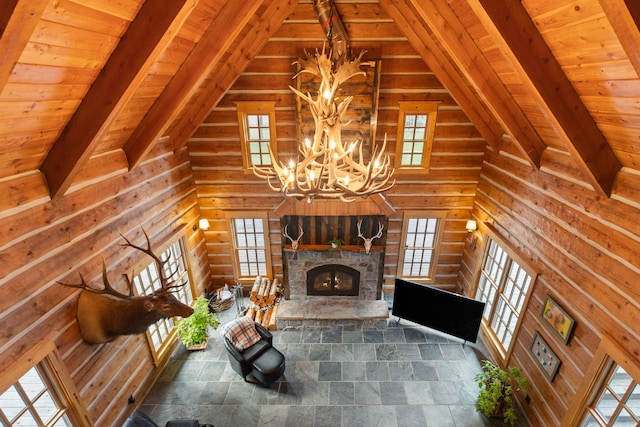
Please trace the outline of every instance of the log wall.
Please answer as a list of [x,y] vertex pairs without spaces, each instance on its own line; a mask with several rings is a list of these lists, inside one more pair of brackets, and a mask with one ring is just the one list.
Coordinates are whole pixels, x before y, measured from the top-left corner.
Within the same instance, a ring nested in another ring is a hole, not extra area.
[[[508,363],[522,367],[532,386],[529,394],[532,403],[523,403],[523,407],[533,426],[559,425],[582,382],[587,380],[585,373],[603,336],[607,336],[640,361],[640,326],[637,321],[637,306],[640,296],[637,284],[640,280],[640,269],[635,261],[640,254],[640,230],[637,225],[639,196],[622,186],[616,188],[611,199],[600,198],[576,173],[577,167],[566,153],[547,150],[543,158],[542,171],[537,171],[528,166],[507,146],[503,152],[487,152],[473,214],[479,219],[478,246],[474,252],[467,244],[460,272],[460,285],[467,294],[474,295],[486,237],[486,224],[490,224],[526,260],[535,266],[539,274],[523,316],[523,323],[513,340],[517,343]],[[577,321],[573,337],[567,345],[544,323],[540,313],[547,294],[560,304]],[[552,383],[546,378],[529,353],[529,347],[537,330],[561,359],[561,366]],[[618,181],[637,182],[638,176],[623,172]]]
[[[133,408],[127,402],[129,395],[140,401],[159,372],[155,366],[144,334],[122,337],[103,345],[88,345],[81,339],[76,319],[76,303],[79,291],[60,285],[55,281],[78,283],[81,272],[87,281],[101,286],[102,259],[105,261],[111,282],[122,291],[127,291],[121,274],[130,273],[134,265],[148,257],[137,250],[122,247],[122,234],[137,244],[144,243],[142,228],[150,235],[152,247],[160,245],[178,233],[185,233],[188,255],[192,263],[195,285],[199,294],[209,282],[209,272],[202,232],[191,228],[197,223],[199,212],[187,151],[183,149],[174,155],[170,146],[159,144],[142,165],[133,171],[112,174],[94,183],[89,181],[81,182],[65,196],[49,199],[47,189],[38,173],[16,176],[2,183],[3,193],[13,203],[0,211],[0,309],[0,372],[4,372],[25,350],[54,332],[53,339],[80,393],[80,397],[95,425],[119,425]],[[126,163],[122,160],[111,168],[126,171]],[[85,176],[92,175],[95,171],[87,170]]]

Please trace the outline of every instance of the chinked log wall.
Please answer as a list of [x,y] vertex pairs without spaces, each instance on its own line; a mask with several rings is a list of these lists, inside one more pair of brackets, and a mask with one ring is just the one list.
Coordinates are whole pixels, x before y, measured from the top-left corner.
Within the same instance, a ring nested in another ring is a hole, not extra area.
[[[104,345],[90,346],[81,340],[75,317],[78,292],[54,283],[58,280],[77,283],[80,271],[88,281],[101,285],[102,258],[106,263],[111,283],[126,291],[121,276],[143,259],[138,251],[122,248],[121,233],[137,243],[143,243],[142,228],[151,236],[153,245],[161,244],[180,230],[186,230],[187,252],[193,266],[193,278],[200,289],[209,281],[209,271],[201,232],[191,231],[199,214],[186,148],[173,156],[169,145],[158,145],[145,163],[130,173],[121,173],[94,184],[81,186],[63,197],[50,201],[43,182],[37,174],[17,177],[1,189],[1,204],[13,199],[11,206],[3,205],[0,214],[0,264],[0,352],[3,356],[0,368],[1,373],[27,349],[56,330],[54,341],[96,425],[114,425],[126,415],[128,396],[133,395],[137,400],[141,399],[157,373],[144,334],[120,338]],[[126,170],[126,163],[121,159],[108,167]]]
[[[388,292],[396,274],[401,236],[403,212],[407,210],[444,210],[448,213],[434,282],[454,289],[466,235],[464,227],[472,209],[485,143],[463,112],[430,71],[379,4],[354,5],[345,3],[340,5],[340,13],[347,26],[354,53],[371,47],[359,41],[375,31],[387,39],[372,59],[381,58],[381,82],[377,134],[378,143],[387,134],[387,153],[394,157],[398,115],[398,102],[403,101],[440,101],[430,172],[425,175],[397,175],[397,185],[384,195],[397,212],[389,218],[386,239],[385,279]],[[312,53],[322,45],[322,31],[315,17],[311,2],[298,5],[289,19],[296,22],[285,21],[191,138],[189,145],[199,201],[203,216],[211,221],[211,229],[205,233],[213,278],[221,283],[234,281],[234,275],[230,251],[231,235],[224,217],[225,210],[269,211],[271,250],[275,276],[282,276],[281,245],[284,239],[281,234],[280,218],[272,212],[282,203],[282,196],[271,191],[264,181],[244,172],[239,150],[239,133],[235,101],[276,101],[278,155],[284,159],[295,154],[296,129],[295,98],[289,89],[295,69],[291,62],[304,54],[303,48]],[[319,41],[301,46],[298,40],[314,37]],[[326,215],[349,215],[349,209],[358,210],[346,204],[345,212]],[[361,16],[376,16],[377,20],[363,21]],[[372,13],[362,13],[362,7],[373,9]],[[316,201],[319,211],[323,202]],[[301,25],[306,21],[312,25]]]
[[[550,173],[536,171],[514,158],[518,156],[513,147],[503,147],[505,154],[489,152],[476,199],[477,214],[481,222],[493,223],[498,232],[516,248],[522,257],[535,265],[539,274],[518,334],[514,337],[515,348],[509,364],[521,366],[534,386],[529,392],[532,404],[524,404],[524,408],[534,425],[543,426],[558,425],[585,378],[585,372],[590,363],[603,335],[610,336],[639,361],[637,310],[639,270],[632,260],[638,260],[637,208],[640,198],[634,188],[638,188],[640,178],[626,174],[621,179],[632,186],[621,185],[615,189],[612,199],[600,199],[585,183],[577,184],[575,179],[583,174],[567,154],[549,151],[544,154],[542,168]],[[544,324],[541,317],[542,305],[548,293],[576,319],[575,334],[567,346]],[[562,361],[559,371],[553,382],[549,382],[529,354],[529,346],[536,331],[540,332]],[[467,293],[472,293],[486,235],[482,233],[478,249],[465,251],[460,277],[461,283]]]

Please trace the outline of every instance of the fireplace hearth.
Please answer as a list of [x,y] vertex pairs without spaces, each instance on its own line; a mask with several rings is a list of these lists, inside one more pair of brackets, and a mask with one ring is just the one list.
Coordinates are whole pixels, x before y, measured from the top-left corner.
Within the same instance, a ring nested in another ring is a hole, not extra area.
[[360,272],[357,270],[348,266],[337,264],[330,264],[313,268],[307,271],[307,295],[316,296],[359,296],[359,290]]

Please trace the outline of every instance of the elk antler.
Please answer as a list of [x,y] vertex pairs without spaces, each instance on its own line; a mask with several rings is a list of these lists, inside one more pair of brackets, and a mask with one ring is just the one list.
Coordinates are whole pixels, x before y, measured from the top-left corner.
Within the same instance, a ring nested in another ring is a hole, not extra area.
[[384,227],[380,221],[379,224],[379,228],[377,234],[368,238],[365,237],[361,232],[361,225],[363,220],[360,220],[357,225],[358,233],[358,237],[363,238],[364,242],[365,250],[367,254],[369,253],[372,245],[372,241],[377,238],[379,238],[382,236],[382,232]]
[[102,289],[95,288],[87,284],[82,274],[80,274],[81,284],[71,284],[65,283],[58,281],[59,284],[70,287],[85,290],[93,293],[100,294],[106,294],[111,295],[115,297],[123,299],[127,299],[133,296],[133,290],[129,282],[129,294],[127,295],[117,291],[110,285],[107,274],[106,267],[105,263],[103,258],[103,270],[102,274],[103,280],[103,285],[104,285]]
[[[121,246],[128,246],[141,251],[150,256],[155,262],[159,277],[160,280],[161,290],[153,290],[154,295],[167,293],[174,289],[181,288],[185,283],[175,284],[169,280],[178,273],[177,268],[166,278],[164,267],[171,257],[171,255],[168,256],[166,260],[163,260],[152,251],[149,237],[144,230],[143,230],[147,243],[147,248],[135,245],[124,236],[121,237],[127,242]],[[131,292],[133,286],[128,276],[126,276]]]
[[299,246],[299,242],[304,233],[303,229],[300,225],[299,228],[299,235],[296,240],[289,236],[288,231],[288,223],[285,227],[283,235],[291,241],[292,248],[294,251],[297,250],[298,246]]

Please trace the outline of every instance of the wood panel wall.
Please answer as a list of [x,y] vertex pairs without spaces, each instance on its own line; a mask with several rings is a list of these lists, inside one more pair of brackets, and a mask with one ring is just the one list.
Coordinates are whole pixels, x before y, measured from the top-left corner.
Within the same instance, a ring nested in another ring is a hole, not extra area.
[[[434,210],[447,212],[443,241],[434,282],[452,290],[456,286],[458,269],[467,233],[463,227],[470,216],[486,143],[457,104],[430,71],[401,33],[378,4],[340,4],[340,13],[351,39],[353,52],[368,51],[364,59],[381,59],[381,81],[377,130],[378,144],[387,136],[387,153],[394,159],[399,105],[400,101],[436,101],[440,103],[429,174],[423,175],[398,174],[396,187],[385,193],[386,200],[397,210],[390,217],[386,231],[385,288],[390,293],[397,268],[403,212],[407,210]],[[189,147],[200,207],[203,217],[208,218],[212,226],[205,234],[213,282],[231,283],[235,280],[231,255],[230,233],[224,215],[227,210],[265,211],[269,213],[271,250],[275,276],[282,276],[281,245],[285,239],[281,234],[280,219],[274,212],[283,201],[281,195],[270,190],[265,182],[243,171],[239,143],[239,131],[235,101],[276,101],[278,155],[283,158],[296,153],[295,97],[289,89],[295,70],[293,62],[307,51],[313,52],[322,46],[323,34],[310,2],[301,2],[189,140]],[[377,39],[373,48],[365,40],[375,29]],[[363,19],[367,15],[375,18]]]
[[[144,243],[143,229],[149,234],[153,246],[161,245],[177,233],[185,233],[188,255],[192,263],[195,284],[199,294],[209,282],[209,271],[202,231],[191,228],[197,223],[199,212],[187,151],[183,149],[174,155],[170,146],[159,144],[140,167],[131,172],[122,172],[105,176],[96,182],[78,182],[74,191],[51,201],[39,173],[15,176],[3,183],[3,193],[14,205],[3,205],[0,214],[0,351],[0,373],[8,369],[13,361],[28,348],[54,332],[54,342],[66,365],[95,425],[119,425],[133,408],[126,400],[132,395],[138,401],[142,399],[159,371],[155,366],[144,334],[122,337],[103,345],[89,345],[82,341],[76,321],[76,302],[79,292],[55,282],[79,283],[79,272],[89,281],[101,286],[102,259],[105,261],[111,282],[123,291],[127,290],[121,274],[131,272],[132,267],[147,256],[138,251],[122,247],[122,234],[135,243]],[[82,176],[95,175],[92,170]]]
[[[521,366],[532,385],[529,395],[532,403],[521,404],[533,426],[559,425],[577,390],[585,380],[584,375],[603,336],[607,336],[640,361],[640,326],[636,320],[640,271],[636,263],[640,250],[640,231],[637,224],[639,196],[613,194],[612,199],[601,199],[587,184],[567,172],[577,169],[571,157],[564,153],[548,150],[543,158],[543,171],[535,171],[511,153],[508,146],[504,151],[487,153],[473,213],[480,221],[479,244],[474,252],[467,244],[460,274],[460,284],[466,293],[473,295],[487,234],[485,224],[492,224],[502,238],[515,248],[524,259],[536,266],[539,275],[524,313],[522,326],[514,338],[516,345],[508,364]],[[574,335],[567,345],[544,323],[540,315],[547,294],[560,303],[576,321]],[[529,354],[529,346],[536,331],[540,332],[563,363],[552,383],[547,379]],[[633,174],[625,179],[638,179]]]

